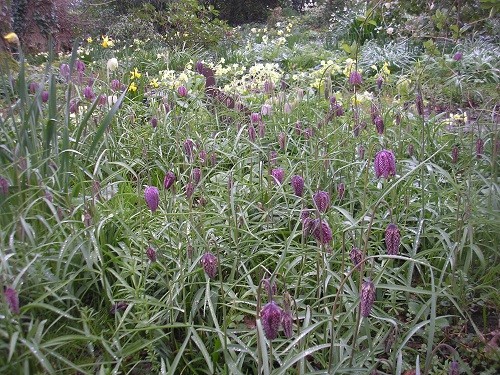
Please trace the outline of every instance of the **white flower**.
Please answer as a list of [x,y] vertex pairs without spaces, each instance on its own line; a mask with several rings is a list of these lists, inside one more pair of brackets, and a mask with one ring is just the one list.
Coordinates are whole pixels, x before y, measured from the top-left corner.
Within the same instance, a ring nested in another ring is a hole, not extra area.
[[388,27],[386,31],[388,35],[392,35],[394,32],[394,28],[392,27]]
[[108,71],[112,71],[111,72],[117,69],[118,67],[118,60],[115,58],[110,58],[107,63],[107,67]]

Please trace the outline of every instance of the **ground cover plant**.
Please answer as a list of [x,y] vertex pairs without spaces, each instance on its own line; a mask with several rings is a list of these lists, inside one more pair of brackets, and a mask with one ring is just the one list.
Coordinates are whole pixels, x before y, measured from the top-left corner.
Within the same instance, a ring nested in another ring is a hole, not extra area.
[[[196,35],[143,33],[138,39],[129,39],[125,23],[120,36],[87,34],[68,54],[20,55],[17,62],[4,58],[0,68],[0,259],[3,294],[0,306],[0,372],[7,374],[133,374],[156,373],[181,374],[495,374],[499,369],[498,280],[499,208],[499,149],[498,42],[493,38],[471,36],[455,39],[452,44],[401,38],[381,27],[396,27],[380,18],[387,5],[359,3],[364,19],[354,14],[346,33],[311,26],[310,13],[286,17],[276,12],[269,23],[240,26],[220,34],[218,44],[205,48],[211,32],[203,32],[203,46],[195,44]],[[356,35],[355,30],[366,26],[370,30]]]

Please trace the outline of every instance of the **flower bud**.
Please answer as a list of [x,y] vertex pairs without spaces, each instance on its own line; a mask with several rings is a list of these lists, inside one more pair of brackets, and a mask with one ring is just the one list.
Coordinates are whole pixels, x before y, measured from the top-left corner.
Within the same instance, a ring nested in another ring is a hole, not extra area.
[[146,254],[148,258],[151,262],[156,262],[157,258],[157,255],[155,249],[151,247],[148,247],[146,251]]
[[369,317],[375,298],[375,287],[372,281],[368,279],[368,281],[363,282],[361,289],[360,303],[361,313],[361,317]]
[[356,266],[363,260],[363,256],[361,250],[358,248],[354,246],[353,247],[350,253],[350,258],[354,266]]
[[401,241],[401,237],[400,232],[398,228],[395,224],[391,223],[386,229],[385,234],[385,242],[388,256],[389,255],[395,255],[399,254],[399,249]]
[[167,191],[173,185],[176,179],[176,178],[175,174],[171,171],[168,171],[165,176],[164,179],[164,187]]

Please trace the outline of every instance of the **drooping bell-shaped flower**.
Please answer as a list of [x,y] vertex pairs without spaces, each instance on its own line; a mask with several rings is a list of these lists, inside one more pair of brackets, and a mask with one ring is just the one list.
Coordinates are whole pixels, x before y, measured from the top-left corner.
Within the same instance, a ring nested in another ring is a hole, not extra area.
[[153,186],[147,186],[144,193],[145,200],[147,205],[152,212],[156,211],[159,205],[159,189]]
[[456,52],[453,57],[453,60],[458,61],[460,61],[463,57],[463,53],[459,52]]
[[250,118],[250,120],[252,124],[256,124],[260,122],[261,120],[261,115],[259,113],[253,112],[255,113],[251,113]]
[[283,301],[284,305],[284,309],[282,313],[282,325],[284,332],[284,333],[287,338],[291,338],[293,335],[293,318],[291,308],[291,302],[292,302],[290,294],[286,292],[285,291]]
[[257,134],[256,135],[256,130],[254,126],[252,125],[251,124],[248,128],[248,132],[249,138],[251,142],[255,142]]
[[113,91],[117,91],[121,89],[121,82],[117,79],[113,79],[110,84],[111,88]]
[[28,87],[29,91],[31,94],[35,94],[38,90],[40,86],[38,82],[33,81],[31,82],[30,82]]
[[86,67],[84,62],[80,60],[76,60],[75,65],[76,71],[79,72],[84,72]]
[[191,183],[193,182],[188,182],[186,185],[185,190],[185,194],[187,199],[190,199],[192,196],[194,192],[195,188],[195,184]]
[[271,172],[271,176],[272,176],[275,182],[275,183],[280,185],[283,183],[285,175],[285,172],[283,168],[273,168]]
[[301,197],[303,196],[304,186],[304,180],[302,176],[298,175],[294,175],[293,177],[292,175],[290,182],[296,196]]
[[424,114],[424,104],[422,96],[419,94],[418,94],[415,99],[415,105],[419,116],[423,116]]
[[177,92],[180,97],[186,97],[188,93],[188,91],[186,87],[182,85],[178,87]]
[[83,96],[88,100],[93,100],[95,97],[95,95],[91,86],[86,86],[83,91]]
[[399,230],[397,226],[393,223],[390,223],[386,229],[385,234],[385,241],[387,253],[389,255],[395,255],[399,254],[399,249],[401,241],[401,235]]
[[201,257],[200,262],[206,274],[212,279],[216,277],[217,273],[218,265],[218,261],[216,256],[210,252],[207,252]]
[[384,133],[384,123],[383,119],[380,115],[376,115],[374,119],[373,118],[373,122],[376,128],[378,134],[381,135]]
[[311,226],[313,235],[316,240],[319,244],[326,245],[332,241],[333,237],[331,228],[325,220],[317,219],[313,219]]
[[453,146],[451,154],[452,158],[452,161],[455,165],[458,161],[459,157],[459,149],[457,145]]
[[277,338],[279,330],[280,325],[282,320],[282,310],[274,301],[270,301],[261,309],[260,314],[262,324],[266,338],[270,340]]
[[362,77],[360,72],[356,70],[355,70],[351,72],[349,76],[349,84],[352,86],[360,86],[363,82]]
[[339,200],[343,200],[343,199],[345,195],[345,184],[343,183],[339,183],[337,186],[337,195]]
[[60,65],[60,73],[63,78],[67,81],[69,81],[70,75],[70,66],[67,64],[64,63]]
[[18,314],[20,313],[20,309],[18,293],[14,288],[8,287],[4,289],[4,296],[8,306],[9,306],[10,311],[14,314]]
[[201,169],[199,168],[193,168],[191,176],[193,181],[195,185],[198,185],[201,179]]
[[193,140],[191,139],[186,139],[186,140],[183,145],[184,150],[185,154],[189,160],[192,160],[194,147],[195,145]]
[[360,303],[361,315],[363,317],[367,317],[369,316],[375,300],[375,286],[371,280],[366,280],[368,281],[363,282],[361,289]]
[[167,190],[171,188],[171,187],[174,183],[176,179],[176,178],[175,174],[171,171],[168,171],[165,176],[164,179],[164,188]]
[[281,150],[284,150],[286,145],[286,134],[284,132],[280,132],[278,135],[278,143]]
[[363,256],[361,250],[358,248],[354,246],[353,247],[350,253],[350,258],[354,266],[356,266],[363,260]]
[[374,166],[376,178],[384,177],[386,179],[396,174],[396,163],[394,154],[392,151],[383,149],[376,154],[374,162]]
[[151,262],[156,262],[157,258],[156,250],[150,246],[149,246],[146,251],[146,255]]
[[319,212],[323,213],[327,211],[330,205],[330,196],[328,192],[320,190],[313,194],[313,199],[315,206],[318,210]]

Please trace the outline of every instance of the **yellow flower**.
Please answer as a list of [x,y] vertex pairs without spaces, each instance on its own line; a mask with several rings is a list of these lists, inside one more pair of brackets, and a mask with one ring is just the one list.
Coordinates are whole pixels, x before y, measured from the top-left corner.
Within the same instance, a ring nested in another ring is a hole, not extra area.
[[137,68],[135,68],[133,69],[135,70],[130,72],[131,76],[130,79],[132,79],[132,80],[136,78],[140,78],[142,74],[140,73],[139,72]]
[[19,44],[19,39],[16,33],[12,32],[9,33],[3,37],[8,43],[13,44]]
[[159,86],[158,80],[155,78],[151,80],[149,84],[150,86],[154,88],[158,88]]
[[87,43],[89,43],[89,44],[93,42],[93,41],[92,37],[88,37],[87,39]]
[[382,72],[386,75],[390,75],[390,71],[388,67],[390,65],[386,62],[385,61],[382,68]]
[[102,43],[101,43],[104,48],[114,47],[114,42],[107,36],[102,36]]
[[136,92],[138,87],[136,86],[135,82],[132,82],[129,86],[129,91],[134,92]]

